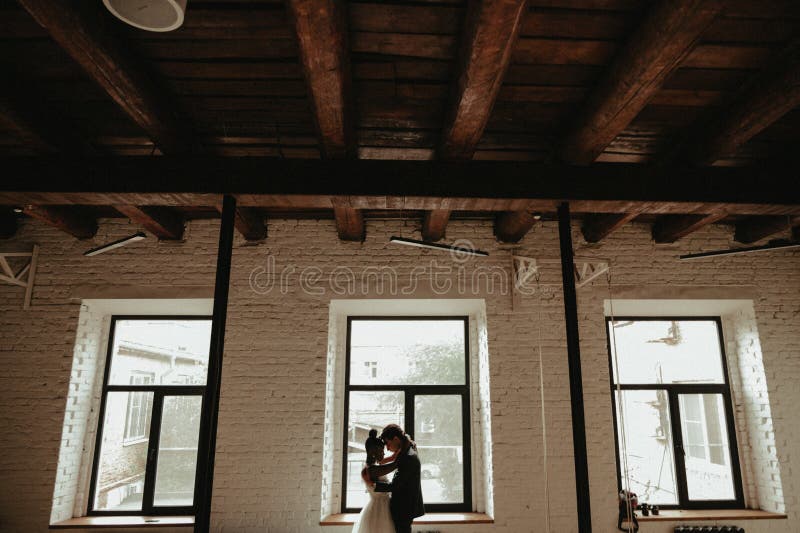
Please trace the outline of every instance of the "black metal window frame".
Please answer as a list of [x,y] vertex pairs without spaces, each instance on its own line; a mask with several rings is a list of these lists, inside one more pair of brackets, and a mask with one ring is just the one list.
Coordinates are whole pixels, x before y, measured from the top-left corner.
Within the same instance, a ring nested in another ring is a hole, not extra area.
[[[730,384],[721,319],[717,316],[615,316],[612,321],[677,321],[681,322],[694,321],[711,321],[716,324],[724,382],[720,384],[619,384],[620,391],[651,390],[664,390],[668,398],[673,450],[673,456],[678,496],[678,505],[658,505],[663,509],[681,509],[688,510],[711,509],[741,509],[745,507],[738,447],[730,389]],[[689,394],[722,394],[734,488],[735,500],[689,500],[679,401],[679,396]],[[612,412],[614,432],[618,491],[623,488],[617,415],[617,382],[615,384],[611,338],[612,317],[606,317],[607,344],[609,357],[609,379],[611,386]]]
[[[347,485],[349,406],[350,391],[395,391],[404,393],[404,430],[413,438],[413,430],[415,421],[414,406],[414,398],[418,395],[435,395],[460,396],[462,413],[463,473],[463,503],[425,504],[426,512],[472,512],[471,448],[470,385],[470,341],[468,316],[432,316],[428,315],[402,316],[348,316],[347,321],[343,440],[342,481],[342,496],[341,503],[342,513],[360,512],[360,508],[347,508]],[[456,320],[464,322],[464,347],[465,381],[464,385],[350,385],[351,330],[353,321],[381,321],[379,320],[394,321],[452,321]]]
[[[191,506],[155,506],[153,502],[157,467],[161,422],[164,396],[199,396],[201,400],[201,419],[206,416],[205,385],[109,385],[110,371],[112,360],[116,326],[117,321],[130,320],[152,321],[157,320],[200,320],[211,321],[212,317],[205,315],[112,315],[111,320],[108,341],[101,400],[95,444],[87,512],[91,516],[129,516],[150,515],[154,516],[173,515],[191,516],[196,514],[198,504],[197,497],[197,482],[205,471],[206,465],[202,463],[198,454],[195,476],[196,483]],[[153,398],[146,461],[142,506],[141,510],[94,510],[94,505],[106,410],[108,392],[153,392]]]

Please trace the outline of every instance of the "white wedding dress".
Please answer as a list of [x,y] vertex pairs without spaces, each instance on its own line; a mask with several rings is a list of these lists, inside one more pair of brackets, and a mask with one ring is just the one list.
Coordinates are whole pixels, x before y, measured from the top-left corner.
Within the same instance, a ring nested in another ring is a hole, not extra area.
[[[369,494],[369,498],[358,517],[353,527],[352,533],[395,533],[394,523],[391,517],[389,506],[390,494],[381,492],[374,492],[374,486],[365,484],[366,490]],[[378,479],[383,482],[389,481],[385,475]]]

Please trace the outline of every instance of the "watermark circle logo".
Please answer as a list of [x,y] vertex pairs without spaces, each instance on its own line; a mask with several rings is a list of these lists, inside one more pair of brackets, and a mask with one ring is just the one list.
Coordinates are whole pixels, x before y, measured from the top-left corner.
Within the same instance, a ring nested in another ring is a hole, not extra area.
[[477,248],[472,241],[465,239],[458,239],[452,243],[450,253],[451,257],[454,262],[463,264],[469,261],[473,256],[471,252],[475,251]]

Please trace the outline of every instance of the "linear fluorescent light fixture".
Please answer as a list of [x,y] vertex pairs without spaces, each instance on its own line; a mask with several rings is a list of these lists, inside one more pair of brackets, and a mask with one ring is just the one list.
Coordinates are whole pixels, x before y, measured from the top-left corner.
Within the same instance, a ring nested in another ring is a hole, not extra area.
[[777,241],[764,245],[751,247],[737,248],[691,254],[678,256],[680,260],[688,260],[699,259],[717,256],[742,254],[782,249],[787,249],[800,247],[800,242],[786,241]]
[[85,252],[83,256],[94,256],[108,251],[117,248],[127,245],[127,244],[145,239],[146,235],[142,232],[138,232],[130,236],[108,243],[96,248],[91,249]]
[[394,236],[392,236],[389,241],[391,243],[396,243],[409,246],[454,252],[477,256],[489,256],[488,252],[457,246],[434,243],[418,240]]

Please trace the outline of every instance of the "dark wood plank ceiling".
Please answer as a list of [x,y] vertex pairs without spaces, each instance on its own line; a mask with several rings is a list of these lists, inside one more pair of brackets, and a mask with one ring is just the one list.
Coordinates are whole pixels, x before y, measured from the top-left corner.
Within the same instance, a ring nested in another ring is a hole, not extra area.
[[[541,0],[492,2],[457,0],[334,1],[337,25],[326,25],[327,36],[314,29],[322,4],[309,0],[190,0],[183,27],[163,35],[130,28],[106,12],[99,1],[84,9],[82,42],[70,42],[65,13],[51,15],[49,0],[0,0],[0,66],[7,75],[0,96],[0,157],[55,154],[122,157],[191,152],[232,157],[251,156],[300,159],[332,157],[403,160],[464,157],[473,159],[635,165],[684,163],[723,166],[758,166],[795,150],[800,133],[797,53],[800,36],[800,2],[793,0]],[[569,160],[565,147],[583,119],[593,129],[587,103],[603,95],[625,100],[618,88],[631,85],[619,63],[647,41],[647,21],[668,12],[680,22],[679,9],[703,9],[709,20],[691,27],[676,26],[686,44],[635,105],[617,112],[615,126],[596,138],[590,155]],[[742,239],[763,238],[776,221],[719,216],[702,219],[653,219],[638,206],[625,213],[595,213],[583,222],[587,238],[596,242],[631,220],[653,221],[658,240],[673,240],[711,221],[736,224]],[[334,207],[343,238],[363,238],[363,219],[387,213],[331,204],[323,211],[272,205],[271,212],[334,217]],[[167,238],[178,238],[181,220],[216,215],[213,206],[171,206],[172,211],[142,219]],[[468,211],[441,209],[418,214],[428,237],[442,238],[449,218],[468,216]],[[525,211],[498,213],[497,236],[521,237],[533,219]],[[256,238],[264,237],[263,211],[240,212],[240,231]],[[328,43],[343,43],[344,51],[313,73],[313,58],[300,51],[323,54]],[[117,80],[101,79],[97,72],[98,57],[122,67]],[[81,210],[82,216],[120,216],[116,209],[95,206]],[[705,149],[701,155],[686,150],[690,132]],[[126,93],[145,103],[131,107],[125,100]],[[128,213],[154,215],[144,205]],[[86,63],[93,46],[104,53]],[[76,218],[65,207],[58,220]],[[748,128],[722,120],[733,116]],[[336,85],[335,95],[324,90]]]

